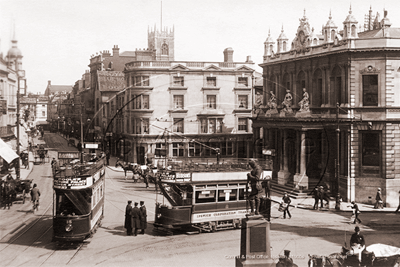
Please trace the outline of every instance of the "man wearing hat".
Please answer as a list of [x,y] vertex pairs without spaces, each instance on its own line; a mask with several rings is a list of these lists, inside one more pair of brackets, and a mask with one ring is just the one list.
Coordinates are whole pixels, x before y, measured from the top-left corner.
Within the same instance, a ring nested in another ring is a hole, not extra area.
[[380,208],[383,209],[383,201],[381,192],[381,188],[378,188],[378,190],[376,196],[376,202],[374,208],[376,209]]
[[140,219],[141,233],[139,234],[144,234],[147,227],[147,213],[146,208],[144,204],[144,201],[140,201]]
[[140,227],[140,209],[138,208],[138,204],[136,201],[132,210],[132,227],[134,230],[134,236],[137,236],[137,232],[139,227]]
[[355,228],[355,233],[351,236],[350,243],[354,255],[357,255],[358,253],[359,259],[360,263],[361,261],[361,256],[362,252],[365,248],[365,240],[363,236],[363,235],[360,234],[360,229],[357,225]]
[[357,220],[360,224],[362,222],[358,217],[358,216],[360,213],[360,211],[357,204],[356,204],[354,200],[353,202],[352,200],[351,205],[352,203],[351,208],[355,210],[353,211],[355,218],[353,223],[354,223],[355,225]]
[[281,202],[286,204],[286,206],[283,210],[284,214],[283,213],[283,218],[286,219],[286,213],[288,214],[289,218],[290,219],[291,219],[291,215],[289,211],[289,207],[291,202],[291,200],[288,194],[286,193],[288,192],[285,192]]
[[133,201],[129,200],[127,206],[126,205],[125,219],[124,228],[128,229],[127,230],[127,234],[128,236],[132,235],[132,202]]

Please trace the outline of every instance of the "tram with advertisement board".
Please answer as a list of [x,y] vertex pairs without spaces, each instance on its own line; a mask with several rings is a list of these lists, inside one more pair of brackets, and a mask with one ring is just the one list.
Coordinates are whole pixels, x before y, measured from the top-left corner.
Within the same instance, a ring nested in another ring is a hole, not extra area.
[[100,224],[104,214],[105,178],[105,156],[96,161],[80,163],[79,160],[74,160],[55,171],[53,175],[54,182],[53,187],[53,241],[66,241],[70,242],[77,241],[82,241],[94,233]]
[[[205,167],[200,164],[191,164],[183,166],[176,165],[172,167],[172,170],[162,173],[158,173],[157,183],[163,195],[163,202],[156,205],[154,226],[166,229],[196,229],[200,232],[211,232],[224,229],[241,228],[241,219],[245,218],[248,211],[247,196],[252,189],[248,186],[247,174],[251,169],[246,161],[242,162],[237,161],[218,164],[207,164]],[[269,220],[270,216],[270,199],[265,197],[260,206],[260,214]],[[269,162],[259,163],[263,168],[263,173],[261,178],[268,182],[272,177],[272,172],[270,168]]]

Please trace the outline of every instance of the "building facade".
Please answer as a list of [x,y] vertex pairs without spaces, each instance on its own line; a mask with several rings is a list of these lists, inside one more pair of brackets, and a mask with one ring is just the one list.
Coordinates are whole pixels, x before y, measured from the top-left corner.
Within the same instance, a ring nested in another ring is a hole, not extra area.
[[[233,62],[233,48],[224,49],[224,62],[198,62],[174,61],[174,31],[165,27],[162,31],[155,29],[148,32],[148,49],[138,50],[130,54],[134,57],[121,71],[109,72],[98,72],[97,78],[100,90],[96,90],[95,112],[101,118],[97,125],[105,136],[104,144],[114,154],[128,161],[144,164],[147,158],[153,158],[161,164],[165,164],[165,159],[181,161],[188,160],[195,161],[207,160],[214,161],[218,153],[222,159],[252,157],[253,151],[250,116],[252,108],[253,98],[254,63],[249,58],[242,62]],[[123,83],[121,88],[121,78]]]
[[265,51],[262,65],[264,80],[262,102],[253,116],[253,127],[254,137],[261,145],[260,150],[273,151],[274,179],[280,184],[290,185],[294,188],[312,188],[317,184],[326,186],[333,192],[339,192],[344,199],[366,203],[375,202],[375,195],[378,188],[382,189],[385,205],[390,206],[398,205],[398,194],[400,187],[400,29],[392,27],[386,11],[382,20],[377,16],[373,19],[369,18],[361,32],[357,19],[352,15],[351,8],[340,29],[334,22],[331,15],[320,33],[316,33],[309,23],[305,14],[301,20],[294,40],[290,43],[283,31],[275,43],[270,34],[264,44]]

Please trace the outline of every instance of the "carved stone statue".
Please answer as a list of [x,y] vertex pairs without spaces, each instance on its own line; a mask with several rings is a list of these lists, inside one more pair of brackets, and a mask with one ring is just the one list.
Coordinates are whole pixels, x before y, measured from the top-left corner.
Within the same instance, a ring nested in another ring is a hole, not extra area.
[[300,106],[299,112],[308,112],[309,110],[309,95],[306,90],[306,88],[303,88],[303,99],[299,102],[299,106]]
[[282,103],[282,104],[284,107],[281,111],[281,113],[292,114],[293,112],[292,107],[291,109],[292,103],[293,98],[291,92],[290,94],[290,90],[286,90],[286,94]]
[[255,97],[254,112],[257,115],[259,115],[263,113],[262,109],[261,109],[263,106],[263,95],[258,92],[257,92]]
[[276,95],[272,92],[274,91],[270,91],[270,97],[268,101],[267,105],[269,109],[266,113],[267,114],[274,114],[278,113],[277,108],[277,100]]

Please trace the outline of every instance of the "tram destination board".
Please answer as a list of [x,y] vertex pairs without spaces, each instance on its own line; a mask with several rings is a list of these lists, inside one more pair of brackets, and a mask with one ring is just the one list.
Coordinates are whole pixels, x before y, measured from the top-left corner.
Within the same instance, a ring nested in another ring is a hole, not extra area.
[[79,158],[79,152],[58,152],[58,158],[61,159],[74,159]]
[[71,177],[69,178],[62,178],[54,179],[54,188],[61,189],[76,189],[85,188],[91,185],[93,183],[88,184],[88,181],[92,181],[92,177]]

